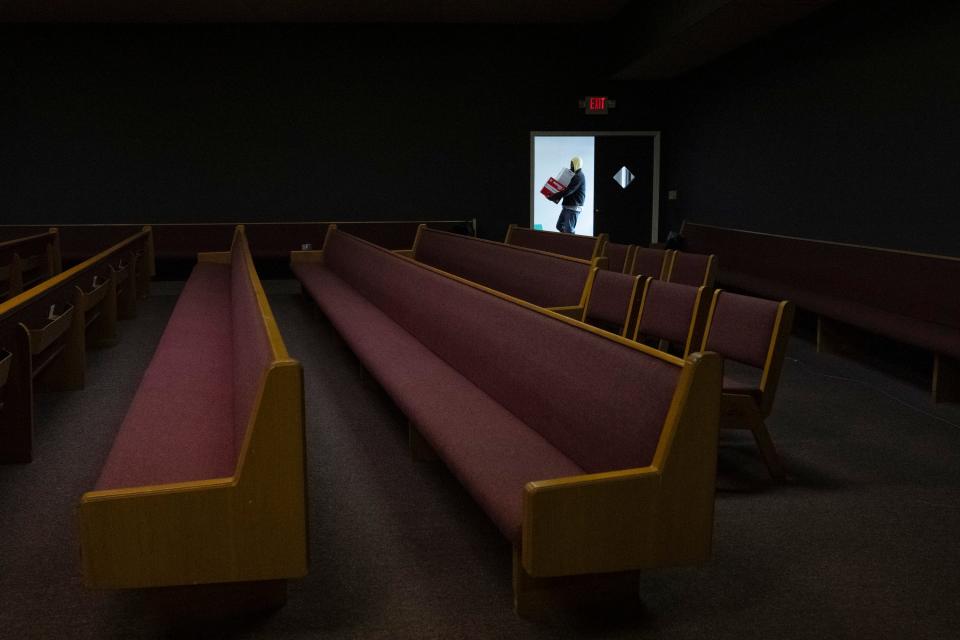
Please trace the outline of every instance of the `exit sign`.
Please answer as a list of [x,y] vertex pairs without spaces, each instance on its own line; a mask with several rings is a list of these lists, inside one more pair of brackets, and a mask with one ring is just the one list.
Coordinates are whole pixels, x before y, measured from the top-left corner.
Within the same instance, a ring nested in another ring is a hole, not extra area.
[[606,96],[588,96],[579,101],[579,107],[584,110],[586,115],[604,115],[609,113],[609,109],[616,107],[616,101]]

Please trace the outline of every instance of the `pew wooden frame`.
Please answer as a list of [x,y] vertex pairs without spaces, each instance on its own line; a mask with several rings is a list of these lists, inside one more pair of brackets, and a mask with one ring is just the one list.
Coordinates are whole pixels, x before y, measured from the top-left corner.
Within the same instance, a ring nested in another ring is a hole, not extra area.
[[[62,263],[59,232],[57,228],[53,227],[46,232],[0,242],[0,254],[7,253],[10,257],[10,263],[6,266],[0,266],[0,281],[8,281],[7,291],[0,292],[0,296],[8,299],[15,297],[24,291],[62,272]],[[42,253],[21,256],[23,249],[27,246],[43,241],[48,240],[44,245]],[[40,266],[39,256],[43,255],[45,262],[45,271],[40,275],[25,281],[24,274]]]
[[[34,418],[33,395],[35,388],[56,391],[82,389],[84,385],[87,339],[87,328],[91,330],[91,344],[106,345],[116,337],[116,322],[110,310],[115,304],[114,281],[109,270],[111,265],[122,256],[135,254],[139,245],[147,258],[151,255],[152,232],[149,226],[85,261],[42,282],[0,305],[0,349],[12,352],[7,381],[2,390],[6,397],[0,422],[0,463],[29,463],[32,459]],[[83,285],[95,275],[110,279],[95,292],[85,292]],[[153,271],[151,263],[144,261],[136,279],[148,283]],[[99,315],[87,323],[87,313]],[[61,310],[54,319],[50,314],[50,310]]]
[[[625,587],[636,595],[635,571],[678,565],[700,565],[711,555],[719,417],[721,405],[722,361],[716,353],[697,353],[682,359],[438,269],[393,252],[397,259],[407,261],[431,272],[682,368],[650,466],[535,481],[524,486],[521,545],[513,547],[514,610],[523,617],[535,616],[558,601],[571,586],[583,596],[583,589],[577,586],[586,580],[589,590],[627,578]],[[409,422],[411,455],[416,459],[433,459],[436,455],[414,425]],[[291,252],[291,263],[322,263],[330,231],[321,250]]]
[[[795,310],[793,303],[785,300],[779,301],[759,385],[759,398],[746,394],[723,391],[720,424],[721,429],[747,429],[751,431],[769,472],[773,478],[780,480],[786,479],[786,471],[766,426],[766,420],[772,412],[776,392],[778,388],[791,331]],[[713,294],[701,348],[706,348],[716,306],[723,290],[718,288]]]
[[[515,239],[518,234],[528,233],[533,234],[550,234],[557,236],[584,238],[586,236],[576,236],[573,234],[566,234],[554,231],[532,229],[525,227],[521,227],[516,224],[509,224],[503,244],[532,248],[510,241]],[[608,234],[602,233],[594,237],[594,244],[592,252],[589,258],[567,254],[557,254],[575,258],[592,260],[603,256],[603,252],[604,246],[608,239]]]
[[[288,354],[248,249],[245,253],[246,275],[250,278],[273,357],[271,365],[263,372],[233,476],[194,481],[89,491],[81,497],[78,513],[84,580],[88,587],[118,589],[242,582],[257,583],[305,576],[308,564],[303,377],[301,364]],[[200,253],[200,262],[229,263],[231,252]],[[242,225],[236,230],[233,248],[245,240]]]

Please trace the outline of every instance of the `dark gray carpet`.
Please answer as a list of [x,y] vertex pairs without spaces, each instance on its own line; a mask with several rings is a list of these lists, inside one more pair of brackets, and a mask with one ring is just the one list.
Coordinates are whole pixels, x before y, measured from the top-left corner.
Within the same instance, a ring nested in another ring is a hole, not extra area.
[[290,584],[288,606],[267,619],[176,631],[145,613],[141,593],[87,591],[80,583],[74,513],[80,494],[92,485],[174,303],[175,288],[163,287],[141,307],[140,318],[123,324],[121,345],[91,354],[86,390],[38,396],[36,460],[32,465],[0,467],[0,638],[147,638],[164,636],[262,638],[533,638],[537,637],[790,638],[953,638],[960,625],[960,405],[934,406],[925,391],[841,358],[815,354],[809,344],[794,338],[770,430],[793,477],[785,484],[770,483],[748,434],[722,435],[713,560],[706,567],[653,571],[643,574],[636,610],[613,617],[571,613],[539,624],[518,619],[511,609],[510,547],[441,464],[411,461],[407,448],[405,421],[314,310],[285,283],[271,283],[271,301],[290,351],[305,364],[313,570],[307,578]]

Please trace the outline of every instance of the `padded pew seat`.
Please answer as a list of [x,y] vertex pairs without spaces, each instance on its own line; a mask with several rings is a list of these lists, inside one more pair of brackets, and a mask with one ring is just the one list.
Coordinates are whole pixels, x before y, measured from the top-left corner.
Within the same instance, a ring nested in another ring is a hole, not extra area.
[[412,422],[508,539],[515,544],[520,544],[523,512],[523,487],[530,481],[584,474],[584,470],[421,343],[330,270],[320,266],[294,263],[291,268],[360,360]]
[[196,265],[179,299],[117,436],[96,486],[96,490],[170,483],[232,476],[237,460],[234,438],[231,307],[230,292],[231,269],[229,265],[200,262]]

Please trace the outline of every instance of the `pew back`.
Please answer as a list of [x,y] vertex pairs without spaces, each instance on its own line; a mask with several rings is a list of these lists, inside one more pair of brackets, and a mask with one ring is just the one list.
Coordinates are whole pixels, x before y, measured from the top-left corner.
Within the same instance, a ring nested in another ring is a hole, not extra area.
[[[565,322],[549,312],[529,313],[529,307],[469,282],[453,278],[336,230],[329,235],[324,250],[324,264],[418,340],[588,472],[647,466],[652,458],[678,378],[681,361],[630,342],[573,321]],[[622,398],[622,402],[610,403],[609,397]],[[595,428],[598,423],[606,427],[601,431]]]
[[583,306],[590,291],[593,269],[590,261],[484,240],[458,234],[430,229],[421,224],[416,237],[412,257],[417,261],[507,294],[546,307]]
[[635,340],[652,338],[681,346],[685,358],[698,345],[697,341],[705,321],[708,304],[704,297],[706,288],[649,279],[644,287],[634,335]]
[[670,250],[646,248],[647,247],[637,247],[634,252],[633,259],[628,272],[634,275],[639,275],[661,280],[665,279],[671,263],[674,251]]
[[638,247],[635,245],[628,245],[611,242],[605,242],[602,255],[608,258],[607,269],[615,272],[628,273],[633,262],[634,257],[634,253]]
[[715,255],[698,254],[682,251],[675,251],[672,256],[665,280],[687,285],[713,287],[716,276],[716,259]]
[[641,277],[605,270],[598,270],[584,314],[584,322],[604,328],[625,337],[631,333],[640,287]]
[[588,236],[530,229],[511,224],[508,229],[504,243],[587,260],[592,260],[602,255],[603,247],[607,240],[607,234],[601,234],[597,236]]

